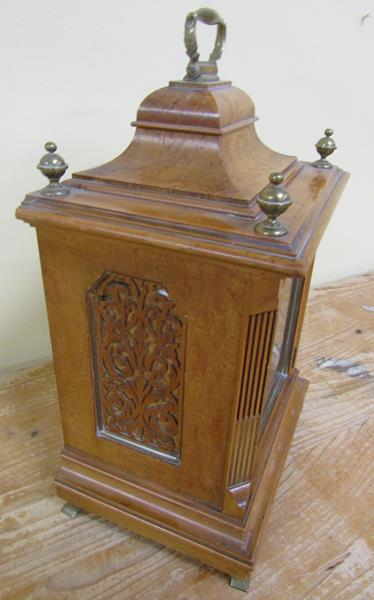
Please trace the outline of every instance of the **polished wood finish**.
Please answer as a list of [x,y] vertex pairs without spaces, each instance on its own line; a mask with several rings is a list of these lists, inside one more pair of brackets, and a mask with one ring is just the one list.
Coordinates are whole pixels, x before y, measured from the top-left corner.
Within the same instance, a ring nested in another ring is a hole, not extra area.
[[[35,193],[28,195],[17,212],[18,216],[36,225],[50,224],[69,229],[88,231],[106,236],[202,256],[291,275],[306,274],[329,218],[348,177],[341,169],[319,170],[308,164],[269,150],[260,141],[255,133],[253,103],[246,94],[228,84],[189,84],[180,82],[156,92],[146,99],[139,109],[140,123],[148,122],[147,128],[138,125],[134,140],[121,156],[106,165],[79,173],[64,183],[70,187],[70,195],[57,200]],[[276,240],[262,237],[254,232],[255,221],[261,214],[254,197],[267,182],[271,170],[284,172],[284,182],[293,200],[293,206],[282,218],[288,229],[288,234]],[[191,134],[179,130],[181,122],[190,125],[193,121],[203,132]],[[156,128],[151,118],[155,115],[174,130]],[[242,125],[237,131],[222,132],[221,128],[237,122]],[[203,128],[208,125],[220,134],[213,136]],[[251,116],[250,123],[243,115]]]
[[200,598],[206,600],[285,598],[292,600],[311,597],[345,600],[360,600],[374,596],[373,524],[370,518],[373,500],[373,443],[374,345],[373,312],[367,310],[374,294],[374,275],[359,277],[324,286],[311,292],[297,363],[310,382],[304,406],[263,538],[249,594],[230,589],[222,573],[88,513],[81,513],[73,521],[59,511],[64,502],[55,496],[53,479],[60,463],[59,454],[63,441],[58,415],[57,393],[53,366],[49,363],[7,373],[0,378],[1,398],[0,408],[2,469],[0,475],[0,542],[0,596],[5,600],[24,600],[28,598],[66,598],[70,600],[114,599],[139,600]]
[[229,208],[242,207],[247,214],[257,214],[258,208],[248,207],[248,201],[266,184],[269,171],[283,170],[294,162],[296,158],[273,152],[258,139],[254,126],[256,118],[252,101],[243,91],[232,86],[230,82],[201,83],[181,82],[176,81],[149,95],[140,105],[136,120],[133,124],[136,128],[135,138],[120,157],[101,167],[78,173],[77,177],[109,183],[124,183],[141,188],[145,186],[194,196],[198,204],[205,206],[205,200],[227,204]]
[[[91,231],[106,237],[128,240],[136,244],[143,243],[184,253],[200,255],[230,263],[248,265],[265,270],[289,275],[306,274],[313,259],[324,230],[347,180],[347,174],[336,168],[321,172],[306,163],[296,163],[285,174],[285,183],[294,201],[293,207],[281,218],[288,228],[288,234],[277,240],[261,237],[254,232],[254,221],[249,208],[235,208],[225,203],[219,206],[209,198],[205,202],[192,196],[177,195],[146,188],[141,192],[135,188],[83,179],[74,179],[63,182],[71,188],[71,194],[63,199],[50,199],[37,192],[28,195],[17,212],[17,216],[36,225],[50,224],[68,229]],[[254,214],[259,216],[257,207]]]
[[[246,94],[225,82],[202,84],[175,82],[149,96],[138,109],[134,140],[121,156],[106,165],[77,174],[66,183],[71,193],[61,198],[46,197],[41,191],[28,195],[16,215],[37,227],[65,443],[56,483],[59,495],[68,501],[204,561],[240,579],[247,579],[252,571],[256,550],[308,386],[294,365],[316,247],[348,176],[338,168],[323,171],[267,149],[256,136],[254,106]],[[262,237],[253,229],[260,216],[255,197],[274,169],[282,171],[294,204],[283,218],[289,233],[281,238]],[[290,298],[282,344],[276,349],[274,333],[281,307],[281,291],[289,277]],[[279,365],[270,366],[275,349],[280,353]],[[271,372],[277,385],[270,385]]]

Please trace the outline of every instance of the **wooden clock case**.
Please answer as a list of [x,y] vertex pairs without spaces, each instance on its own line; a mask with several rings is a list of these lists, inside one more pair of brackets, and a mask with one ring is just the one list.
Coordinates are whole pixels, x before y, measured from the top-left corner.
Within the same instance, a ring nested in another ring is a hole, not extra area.
[[[56,478],[57,494],[71,504],[104,517],[230,574],[234,585],[245,588],[253,566],[258,541],[267,516],[307,388],[307,382],[299,377],[295,362],[316,248],[348,176],[338,168],[320,169],[265,147],[256,136],[254,104],[244,92],[223,81],[207,82],[174,81],[147,97],[138,109],[134,139],[122,155],[103,166],[79,173],[63,183],[70,193],[54,198],[42,190],[27,195],[16,215],[37,228],[65,444]],[[272,171],[281,171],[294,205],[281,217],[289,231],[278,239],[259,235],[253,229],[263,216],[255,200]]]

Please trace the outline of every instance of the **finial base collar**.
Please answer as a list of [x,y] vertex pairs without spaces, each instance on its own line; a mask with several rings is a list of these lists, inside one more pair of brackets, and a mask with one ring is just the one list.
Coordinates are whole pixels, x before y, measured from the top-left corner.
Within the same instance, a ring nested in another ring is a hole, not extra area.
[[280,237],[286,235],[288,232],[287,227],[278,221],[276,219],[275,221],[268,219],[258,223],[255,227],[256,233],[267,236],[276,237]]
[[64,196],[69,194],[70,190],[66,186],[61,183],[57,182],[50,182],[49,184],[40,190],[40,191],[43,195],[50,196]]
[[312,163],[312,166],[322,169],[329,169],[333,168],[333,164],[331,163],[326,159],[320,158]]

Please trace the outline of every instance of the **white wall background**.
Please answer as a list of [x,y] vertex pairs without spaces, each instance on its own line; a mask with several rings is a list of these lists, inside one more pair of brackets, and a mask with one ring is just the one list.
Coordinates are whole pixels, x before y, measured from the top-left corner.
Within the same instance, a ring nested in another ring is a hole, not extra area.
[[[40,188],[45,182],[35,167],[43,151],[43,145],[49,138],[57,142],[59,150],[74,171],[103,163],[117,155],[130,141],[133,131],[129,124],[134,119],[139,102],[150,92],[183,75],[187,60],[182,42],[185,13],[207,4],[222,14],[228,25],[227,45],[219,67],[221,78],[228,78],[251,94],[260,118],[257,129],[262,140],[273,149],[307,160],[315,159],[314,144],[326,127],[333,127],[338,148],[334,156],[335,162],[351,172],[351,179],[321,245],[316,262],[314,284],[321,283],[364,272],[374,267],[374,195],[371,175],[374,169],[374,0],[201,0],[145,0],[138,2],[122,0],[2,0],[0,7],[1,134],[0,139],[1,198],[0,202],[1,278],[0,312],[1,318],[0,369],[50,356],[50,344],[34,229],[14,219],[14,211],[27,191]],[[206,28],[200,37],[203,54],[208,55],[215,28]]]

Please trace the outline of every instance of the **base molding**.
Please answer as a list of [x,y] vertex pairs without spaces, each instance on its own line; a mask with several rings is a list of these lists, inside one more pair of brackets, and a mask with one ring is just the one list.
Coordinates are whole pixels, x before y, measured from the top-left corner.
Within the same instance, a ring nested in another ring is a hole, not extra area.
[[108,467],[70,448],[63,449],[62,463],[55,480],[58,495],[69,503],[86,511],[91,512],[182,553],[200,560],[241,580],[247,580],[253,568],[253,557],[290,445],[307,387],[307,381],[296,376],[285,391],[284,407],[268,458],[265,464],[244,519],[236,519],[225,514],[177,495],[168,493],[164,490],[151,488],[144,483],[120,477]]

